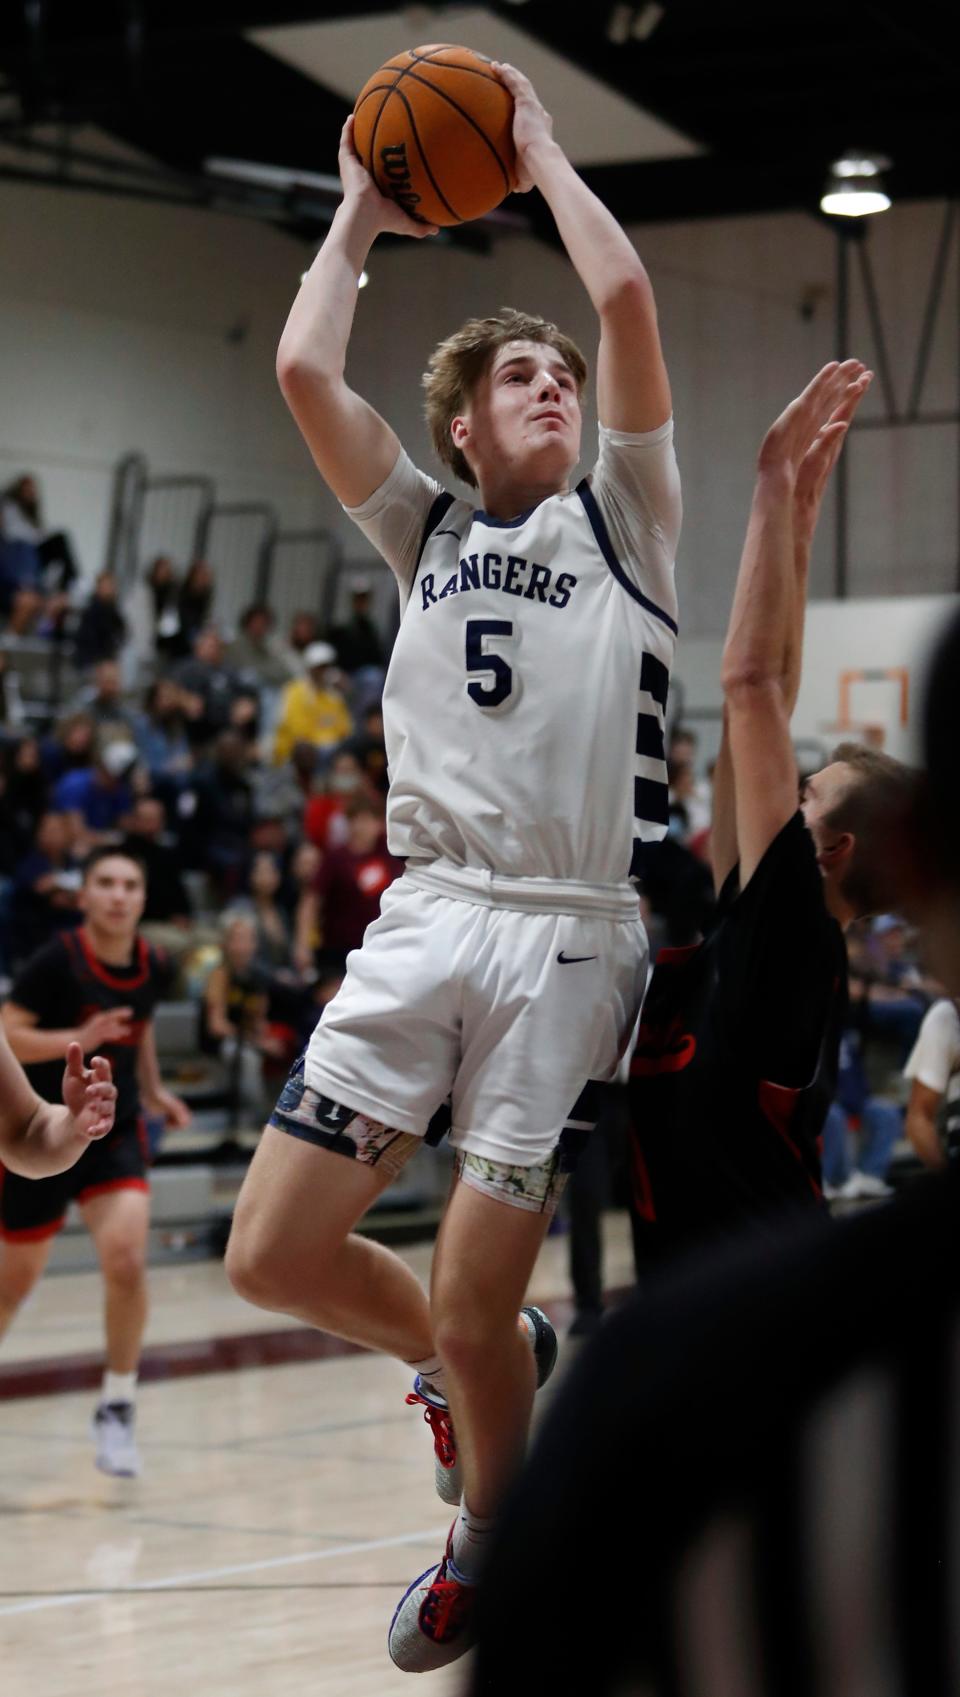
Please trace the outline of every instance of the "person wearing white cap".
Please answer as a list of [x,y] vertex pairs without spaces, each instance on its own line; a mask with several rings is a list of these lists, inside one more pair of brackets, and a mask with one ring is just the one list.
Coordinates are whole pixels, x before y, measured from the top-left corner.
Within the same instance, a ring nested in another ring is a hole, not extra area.
[[274,742],[274,760],[278,765],[286,760],[297,742],[308,742],[322,749],[332,749],[352,733],[352,716],[330,673],[337,660],[337,652],[328,641],[315,641],[305,649],[303,659],[307,673],[289,684],[284,691]]
[[79,814],[85,828],[85,835],[91,844],[118,830],[134,802],[129,778],[138,758],[136,744],[125,738],[117,738],[101,744],[94,765],[66,773],[56,785],[53,797],[53,807],[60,812]]

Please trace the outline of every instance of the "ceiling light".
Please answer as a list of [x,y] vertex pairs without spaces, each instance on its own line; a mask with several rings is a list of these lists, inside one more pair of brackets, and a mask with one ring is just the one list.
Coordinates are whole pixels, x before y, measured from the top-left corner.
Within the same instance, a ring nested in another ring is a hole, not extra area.
[[834,161],[831,166],[825,190],[820,202],[821,211],[834,216],[858,217],[875,214],[890,208],[891,200],[885,190],[881,173],[890,166],[890,161],[880,156],[851,152]]

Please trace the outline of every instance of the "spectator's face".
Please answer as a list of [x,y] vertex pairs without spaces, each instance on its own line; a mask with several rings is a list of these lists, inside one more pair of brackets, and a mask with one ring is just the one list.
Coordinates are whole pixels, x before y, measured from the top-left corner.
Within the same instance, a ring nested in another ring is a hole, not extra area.
[[297,650],[302,650],[316,639],[317,629],[317,621],[314,615],[302,612],[294,615],[290,629],[290,645]]
[[247,745],[238,733],[232,731],[222,733],[217,739],[215,747],[217,763],[227,771],[242,771],[246,765],[247,755]]
[[356,756],[348,752],[343,752],[335,756],[331,764],[328,781],[329,787],[335,793],[348,794],[357,790],[362,784],[363,772],[359,761]]
[[35,509],[39,503],[39,491],[37,483],[32,477],[26,476],[21,479],[18,486],[19,498],[24,505]]
[[107,856],[95,864],[86,876],[82,891],[82,907],[93,928],[112,936],[132,934],[142,914],[146,894],[143,873],[138,865],[122,854]]
[[112,603],[116,601],[117,591],[115,580],[111,573],[101,573],[96,580],[95,592],[98,599],[106,603]]
[[213,575],[209,564],[203,560],[194,561],[189,570],[187,576],[188,585],[195,593],[204,593],[213,586]]
[[256,928],[246,920],[237,920],[228,927],[223,940],[223,951],[228,964],[237,972],[244,972],[252,962],[256,949]]
[[214,630],[201,631],[195,642],[194,651],[196,658],[211,666],[219,666],[222,660],[223,652],[221,639],[218,632]]
[[293,876],[297,883],[303,885],[308,885],[312,883],[320,868],[321,858],[320,851],[312,842],[304,842],[299,846],[293,859],[292,868]]
[[679,734],[671,739],[669,753],[671,760],[681,763],[688,763],[694,761],[695,751],[695,744],[692,738],[685,734]]
[[18,772],[29,773],[37,771],[40,765],[40,759],[39,746],[33,738],[26,738],[17,747],[15,758],[15,768]]
[[93,737],[93,726],[87,721],[74,721],[65,728],[62,737],[62,745],[68,754],[75,757],[92,753]]
[[331,669],[327,664],[309,667],[308,674],[312,686],[319,692],[325,690],[329,684]]
[[40,851],[52,859],[58,859],[65,854],[68,844],[66,822],[62,814],[50,813],[43,816],[39,823],[37,833],[37,845]]
[[250,889],[256,895],[266,897],[273,896],[279,888],[281,880],[279,869],[272,855],[258,852],[254,859],[250,875]]
[[348,840],[351,851],[356,854],[369,854],[375,849],[381,838],[383,827],[382,820],[377,814],[363,810],[351,817],[348,822]]
[[160,836],[163,830],[165,822],[163,804],[155,798],[143,798],[137,802],[134,812],[133,827],[136,834],[154,840]]
[[121,675],[119,666],[113,661],[101,661],[95,669],[95,677],[97,693],[102,699],[115,700],[121,695]]
[[176,713],[180,706],[180,693],[176,685],[168,680],[161,680],[157,685],[154,694],[154,705],[153,710],[156,717],[161,719],[171,716]]
[[364,727],[367,735],[372,739],[383,741],[384,731],[382,711],[376,710],[366,713],[364,720]]
[[353,594],[352,601],[354,616],[362,618],[368,616],[370,611],[370,593],[367,591],[358,591]]
[[169,583],[173,580],[174,574],[173,563],[169,557],[162,556],[156,558],[150,570],[150,581],[156,585],[164,585]]
[[247,635],[253,642],[263,642],[271,630],[272,621],[269,614],[264,611],[259,611],[249,616],[244,627]]

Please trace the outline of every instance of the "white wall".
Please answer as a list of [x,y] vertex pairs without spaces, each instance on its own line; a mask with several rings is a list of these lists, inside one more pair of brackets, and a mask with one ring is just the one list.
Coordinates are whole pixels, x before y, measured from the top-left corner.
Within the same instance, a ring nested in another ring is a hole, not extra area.
[[[340,524],[354,554],[364,549],[321,486],[276,391],[272,365],[276,340],[308,254],[299,244],[257,223],[218,215],[0,183],[0,395],[0,476],[30,466],[42,479],[49,517],[70,526],[91,573],[102,560],[111,470],[120,453],[140,447],[155,471],[203,471],[215,477],[223,499],[266,498],[275,502],[286,525]],[[801,215],[639,228],[632,233],[653,274],[673,381],[686,514],[679,566],[683,638],[720,635],[727,618],[758,440],[777,410],[833,350],[833,238],[822,224]],[[374,252],[371,286],[361,293],[349,374],[395,425],[416,458],[431,460],[420,411],[420,376],[433,343],[470,313],[512,302],[555,316],[594,354],[595,329],[581,289],[563,256],[523,238],[503,241],[490,258],[425,243]],[[861,436],[851,444],[851,593],[942,592],[955,585],[957,432],[946,427]],[[870,236],[901,405],[906,393],[943,208],[931,204],[898,207],[874,223]],[[956,402],[957,338],[956,316],[945,310],[935,342],[928,405],[950,407]],[[832,514],[825,513],[811,581],[814,594],[832,594]],[[853,287],[851,346],[872,359],[859,287]],[[249,327],[239,346],[227,338],[237,322]],[[944,298],[953,299],[954,252]],[[864,410],[876,413],[882,402],[875,391]]]
[[[956,603],[956,597],[931,595],[844,601],[811,601],[806,612],[802,682],[791,726],[795,742],[813,751],[818,744],[826,753],[846,735],[839,727],[843,673],[906,670],[907,722],[901,720],[900,679],[871,678],[852,683],[847,700],[855,736],[865,724],[884,728],[886,752],[913,763],[920,759],[920,722],[924,681],[931,647]],[[720,685],[722,638],[697,638],[680,644],[675,672],[683,698],[683,718],[699,732],[698,764],[701,768],[714,757],[719,743],[722,696]]]

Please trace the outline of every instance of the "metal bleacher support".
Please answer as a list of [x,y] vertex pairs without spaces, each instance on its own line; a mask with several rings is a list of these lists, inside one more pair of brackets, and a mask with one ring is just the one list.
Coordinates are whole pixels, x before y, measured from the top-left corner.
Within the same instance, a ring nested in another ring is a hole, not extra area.
[[280,531],[274,537],[269,551],[263,586],[263,597],[272,606],[279,628],[286,629],[294,612],[304,610],[316,613],[322,629],[330,624],[337,596],[339,578],[343,568],[343,549],[340,540],[333,532],[319,528],[299,531]]
[[268,599],[271,553],[280,529],[275,509],[267,502],[214,503],[203,513],[197,532],[196,554],[207,559],[215,571],[217,580],[216,611],[218,622],[229,627],[235,627],[243,609],[252,602]]
[[192,473],[151,477],[145,456],[133,452],[120,460],[115,470],[105,567],[116,575],[121,597],[131,592],[143,567],[155,555],[166,554],[184,565],[198,556],[198,539],[214,504],[215,490],[213,479]]

